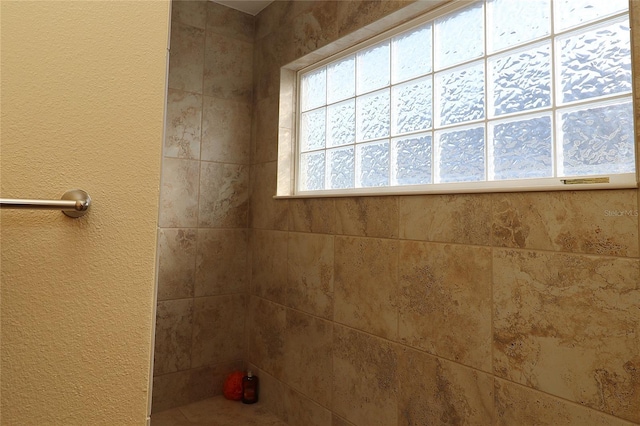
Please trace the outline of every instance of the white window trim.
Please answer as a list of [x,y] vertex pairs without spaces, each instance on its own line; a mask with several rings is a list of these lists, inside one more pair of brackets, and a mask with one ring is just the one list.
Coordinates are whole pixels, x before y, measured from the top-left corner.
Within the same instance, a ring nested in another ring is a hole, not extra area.
[[[426,12],[421,12],[408,21],[401,15],[397,18],[405,23],[398,25],[387,21],[380,25],[373,24],[285,66],[281,68],[280,95],[280,116],[278,144],[278,161],[277,192],[274,198],[311,198],[390,195],[484,193],[499,192],[520,192],[638,188],[640,180],[640,122],[635,118],[639,115],[638,96],[635,92],[637,67],[640,67],[633,58],[633,28],[631,32],[632,56],[632,97],[635,137],[634,152],[636,173],[589,176],[572,176],[543,178],[450,183],[433,183],[421,185],[411,185],[300,191],[297,187],[299,148],[297,123],[299,123],[300,105],[297,93],[300,86],[300,76],[303,72],[331,63],[338,57],[346,56],[418,25],[482,0],[452,0],[441,6]],[[382,28],[384,24],[386,28],[379,31],[377,35],[371,35],[371,28]],[[558,108],[555,104],[550,112],[554,117]],[[432,3],[424,2],[422,8],[428,8]],[[410,7],[408,13],[415,12]],[[633,16],[629,20],[632,26]],[[525,43],[530,45],[537,42]]]

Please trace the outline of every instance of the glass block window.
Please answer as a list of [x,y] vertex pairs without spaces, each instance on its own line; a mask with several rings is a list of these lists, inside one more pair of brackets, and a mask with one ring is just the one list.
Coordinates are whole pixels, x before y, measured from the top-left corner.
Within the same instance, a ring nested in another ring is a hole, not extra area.
[[299,194],[321,191],[329,194],[355,190],[408,187],[430,190],[454,184],[459,188],[525,187],[530,183],[556,185],[593,180],[601,183],[621,174],[636,184],[629,14],[627,0],[479,0],[469,5],[455,5],[415,21],[299,72],[296,168],[296,187]]

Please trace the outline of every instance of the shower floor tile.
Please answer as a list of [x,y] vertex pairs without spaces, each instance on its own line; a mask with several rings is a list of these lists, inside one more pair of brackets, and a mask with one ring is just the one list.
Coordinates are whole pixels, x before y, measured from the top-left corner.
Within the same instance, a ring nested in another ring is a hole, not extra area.
[[184,406],[152,414],[151,419],[151,426],[251,426],[255,425],[266,426],[287,426],[287,424],[257,403],[251,405],[243,404],[238,401],[229,401],[222,396],[218,396]]

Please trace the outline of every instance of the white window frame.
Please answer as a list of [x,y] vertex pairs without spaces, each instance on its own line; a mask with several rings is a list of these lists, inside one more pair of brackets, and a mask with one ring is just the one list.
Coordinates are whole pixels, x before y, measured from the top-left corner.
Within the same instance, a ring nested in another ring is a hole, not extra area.
[[[294,131],[292,135],[292,147],[279,150],[279,169],[277,197],[326,197],[388,194],[393,195],[414,194],[508,192],[602,189],[637,188],[640,180],[639,150],[637,140],[634,144],[635,173],[587,176],[576,176],[467,182],[374,187],[361,187],[304,191],[298,189],[299,160],[300,158],[299,127],[301,111],[300,98],[294,91]],[[364,49],[410,29],[431,21],[481,0],[458,0],[447,4],[410,21],[397,26],[367,40],[339,52],[296,71],[295,76],[295,87],[299,90],[301,82],[301,75]],[[489,103],[487,64],[487,57],[502,54],[496,53],[488,54],[486,48],[487,40],[485,40],[485,52],[483,56],[485,63],[485,118],[472,123],[484,125],[485,131],[485,151],[489,151],[489,121],[496,122],[504,117],[489,117],[488,107]],[[605,99],[578,101],[570,107],[584,103],[605,102],[616,98],[631,97],[634,121],[636,116],[637,106],[635,102],[635,94],[632,87],[631,95],[614,95]],[[553,101],[558,94],[552,93],[552,107],[524,112],[524,116],[548,113],[555,122],[558,108]],[[541,38],[514,47],[515,50],[541,43]],[[613,19],[613,15],[589,23],[590,26]],[[552,53],[552,63],[557,60],[552,33],[551,37]],[[554,163],[558,161],[556,143],[554,141],[552,154]],[[485,152],[485,174],[489,173],[490,162]],[[554,122],[552,126],[553,138],[558,141],[557,127]],[[553,74],[551,91],[556,91],[555,84],[557,76]],[[638,138],[638,123],[633,122],[635,137]],[[432,170],[436,167],[435,154],[432,150]],[[632,59],[632,86],[634,85],[633,58]],[[435,136],[435,123],[429,131]],[[456,65],[452,68],[473,62],[468,61]],[[437,71],[432,69],[431,76],[435,77]],[[568,105],[562,105],[563,110]],[[390,135],[389,142],[394,137]],[[557,71],[552,68],[552,73]],[[550,19],[553,20],[553,12]]]

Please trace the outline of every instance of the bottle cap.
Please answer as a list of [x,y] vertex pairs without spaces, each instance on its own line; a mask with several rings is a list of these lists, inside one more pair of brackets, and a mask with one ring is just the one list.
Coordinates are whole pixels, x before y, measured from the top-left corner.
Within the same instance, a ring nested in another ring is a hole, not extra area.
[[247,377],[252,377],[253,375],[252,376],[252,372],[253,371],[249,370],[247,372]]

